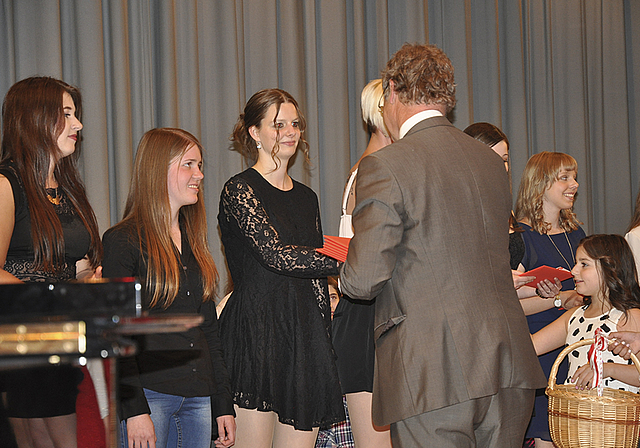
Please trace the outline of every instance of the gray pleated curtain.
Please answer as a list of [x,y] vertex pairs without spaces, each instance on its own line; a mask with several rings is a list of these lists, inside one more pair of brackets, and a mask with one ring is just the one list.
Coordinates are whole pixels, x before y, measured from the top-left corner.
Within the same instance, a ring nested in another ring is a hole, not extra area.
[[300,156],[290,171],[293,177],[313,187],[320,199],[325,233],[336,234],[340,207],[340,197],[348,171],[366,147],[367,136],[361,122],[359,100],[362,87],[379,74],[389,56],[405,42],[432,42],[445,50],[455,65],[458,103],[450,118],[459,129],[475,121],[489,121],[501,127],[510,138],[514,194],[528,156],[544,150],[568,152],[578,160],[580,189],[576,210],[587,232],[623,232],[630,218],[639,183],[640,101],[640,0],[135,0],[1,0],[0,5],[0,96],[17,80],[36,74],[55,76],[80,87],[84,98],[82,167],[86,184],[103,232],[122,217],[136,145],[145,130],[160,126],[182,127],[199,136],[205,147],[205,190],[212,251],[219,266],[224,272],[216,219],[219,193],[225,180],[246,167],[238,154],[230,151],[228,137],[246,99],[260,88],[279,87],[291,92],[301,104],[309,125],[305,136],[311,145],[312,165],[306,169]]

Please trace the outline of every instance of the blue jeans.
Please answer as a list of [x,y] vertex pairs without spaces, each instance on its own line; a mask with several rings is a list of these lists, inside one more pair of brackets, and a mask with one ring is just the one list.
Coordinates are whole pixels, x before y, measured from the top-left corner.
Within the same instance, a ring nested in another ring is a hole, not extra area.
[[[143,389],[151,412],[150,416],[154,425],[157,440],[156,448],[211,448],[212,422],[210,396],[188,398],[156,392],[148,389]],[[127,448],[126,419],[122,425],[121,437],[123,448]]]

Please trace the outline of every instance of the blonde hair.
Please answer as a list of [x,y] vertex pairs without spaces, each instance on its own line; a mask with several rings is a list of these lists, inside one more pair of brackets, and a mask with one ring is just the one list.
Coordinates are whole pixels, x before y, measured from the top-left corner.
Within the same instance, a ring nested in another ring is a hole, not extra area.
[[[170,237],[170,206],[167,183],[168,167],[172,161],[183,156],[191,146],[196,145],[204,157],[203,148],[197,139],[191,134],[181,129],[171,128],[156,128],[145,133],[138,146],[130,188],[123,219],[117,226],[131,226],[138,234],[141,253],[146,254],[147,268],[146,290],[149,298],[149,305],[151,309],[159,303],[166,309],[173,303],[179,289],[181,267],[178,254]],[[184,206],[180,208],[181,223],[194,256],[201,270],[203,293],[203,301],[213,300],[218,276],[214,261],[209,251],[205,207],[201,188],[198,193],[198,201],[194,204]]]
[[[552,224],[544,221],[543,206],[543,196],[553,183],[558,180],[558,176],[562,170],[575,171],[577,176],[577,162],[572,156],[562,153],[545,151],[532,156],[528,161],[523,172],[518,192],[516,204],[516,214],[517,220],[528,219],[532,229],[541,234],[547,234],[551,230]],[[560,211],[559,226],[567,232],[577,230],[580,224],[572,208]]]
[[388,137],[382,114],[380,112],[379,105],[383,105],[384,101],[383,97],[384,93],[381,79],[374,79],[367,84],[363,89],[361,95],[361,107],[363,119],[367,126],[367,130],[372,134],[376,132],[379,129],[384,135]]

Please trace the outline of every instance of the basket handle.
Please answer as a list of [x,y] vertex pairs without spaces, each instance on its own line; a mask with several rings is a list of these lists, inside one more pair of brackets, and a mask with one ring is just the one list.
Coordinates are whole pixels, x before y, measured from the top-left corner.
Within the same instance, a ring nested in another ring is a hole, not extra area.
[[[584,339],[585,340],[578,341],[564,348],[555,360],[551,370],[548,382],[548,387],[550,390],[554,390],[556,385],[556,378],[559,366],[562,361],[566,355],[575,349],[582,346],[594,344],[594,338]],[[631,353],[630,357],[632,360],[636,369],[640,376],[640,362],[635,354]]]

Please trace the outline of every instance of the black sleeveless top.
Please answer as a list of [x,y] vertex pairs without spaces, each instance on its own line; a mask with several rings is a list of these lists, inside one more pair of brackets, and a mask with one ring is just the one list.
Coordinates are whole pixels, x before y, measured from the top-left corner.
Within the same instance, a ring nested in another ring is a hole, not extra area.
[[12,164],[0,165],[0,173],[8,179],[12,187],[15,207],[15,223],[5,262],[4,269],[23,281],[62,281],[75,279],[76,271],[76,262],[84,257],[88,251],[91,241],[89,232],[61,188],[48,190],[52,197],[60,198],[59,204],[51,204],[58,216],[62,226],[65,244],[65,264],[64,269],[57,273],[43,271],[34,267],[34,253],[29,209],[26,194],[21,180]]

